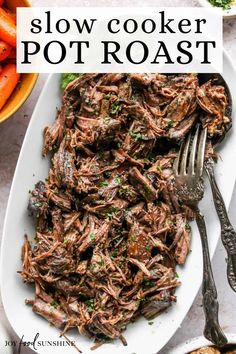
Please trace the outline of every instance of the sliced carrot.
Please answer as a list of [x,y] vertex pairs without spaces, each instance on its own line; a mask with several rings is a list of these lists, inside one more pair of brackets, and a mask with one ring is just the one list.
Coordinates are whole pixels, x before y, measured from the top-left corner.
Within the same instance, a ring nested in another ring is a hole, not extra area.
[[2,61],[6,59],[11,54],[11,50],[12,50],[11,46],[5,42],[0,40],[0,61]]
[[15,48],[11,48],[10,54],[8,56],[9,59],[16,59],[16,49]]
[[16,59],[12,58],[10,58],[8,57],[3,63],[5,64],[3,65],[12,64],[16,64]]
[[4,7],[3,8],[4,10],[13,21],[15,25],[16,23],[16,13],[11,12],[10,10]]
[[1,8],[0,9],[0,39],[1,39],[9,44],[14,47],[16,47],[16,26],[10,16]]
[[11,95],[17,84],[21,75],[16,72],[16,65],[14,64],[6,64],[8,65],[4,66],[0,75],[0,109],[2,108],[8,99]]

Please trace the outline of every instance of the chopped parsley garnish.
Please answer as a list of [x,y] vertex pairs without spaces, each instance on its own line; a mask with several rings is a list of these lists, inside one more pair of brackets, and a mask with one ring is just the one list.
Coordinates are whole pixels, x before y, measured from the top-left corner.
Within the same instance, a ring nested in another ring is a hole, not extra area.
[[89,312],[93,312],[94,310],[94,299],[88,299],[90,300],[86,300],[85,303],[87,306],[87,311]]
[[111,220],[113,217],[113,213],[111,212],[112,213],[107,213],[106,215],[109,220]]
[[111,96],[111,94],[106,94],[105,96],[104,94],[104,99],[105,99],[109,100]]
[[172,128],[173,126],[173,121],[170,120],[167,125],[168,128]]
[[51,302],[51,306],[55,308],[59,305],[57,301],[55,300],[54,300]]
[[148,322],[149,325],[153,325],[155,323],[153,322]]
[[113,260],[117,257],[118,253],[118,251],[116,250],[112,253],[111,258]]
[[142,284],[145,288],[149,288],[154,286],[156,284],[154,282],[148,279],[144,279]]
[[120,209],[116,207],[112,207],[111,210],[112,213],[114,213],[120,210]]
[[117,101],[110,104],[110,113],[114,115],[115,114],[119,112],[122,108],[122,107],[119,103],[119,101]]
[[179,278],[179,274],[176,272],[175,274],[176,278]]
[[231,8],[230,5],[232,4],[232,0],[208,0],[212,5],[217,7],[221,7],[225,10],[227,10]]
[[110,184],[106,181],[102,181],[102,183],[101,181],[99,185],[102,187],[105,187],[109,185]]
[[42,203],[41,202],[38,202],[34,203],[34,205],[37,209],[38,208],[42,206]]
[[129,135],[137,141],[138,140],[142,138],[142,134],[140,132],[130,131],[129,130]]
[[62,89],[64,90],[68,85],[69,83],[73,81],[77,78],[83,75],[84,74],[74,73],[63,73],[61,76],[61,80],[60,84]]
[[147,244],[145,248],[146,248],[147,251],[150,251],[151,249],[151,245],[149,244]]
[[105,117],[104,120],[105,124],[109,124],[109,123],[111,119],[109,116]]
[[121,184],[122,180],[119,176],[117,176],[115,177],[115,181],[117,184]]
[[91,241],[95,241],[96,240],[96,236],[95,233],[92,232],[90,235],[90,239]]
[[157,170],[161,172],[162,172],[162,168],[160,164],[158,162],[157,166]]
[[191,230],[191,226],[187,223],[185,224],[185,228],[188,232],[189,231]]
[[131,240],[134,242],[136,242],[136,238],[134,234],[131,235]]

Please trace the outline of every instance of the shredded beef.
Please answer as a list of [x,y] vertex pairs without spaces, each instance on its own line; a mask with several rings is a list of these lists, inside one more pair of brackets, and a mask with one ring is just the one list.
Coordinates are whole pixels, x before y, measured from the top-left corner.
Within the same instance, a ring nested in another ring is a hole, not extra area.
[[[27,301],[35,312],[57,327],[67,330],[74,327],[83,335],[96,338],[96,342],[118,338],[126,345],[122,332],[128,324],[142,314],[150,320],[176,301],[175,290],[180,284],[175,270],[176,264],[184,264],[190,248],[190,228],[188,223],[194,215],[192,211],[178,200],[173,188],[173,173],[172,166],[179,150],[179,145],[193,125],[199,122],[208,128],[208,136],[223,134],[228,119],[225,115],[227,100],[223,87],[215,85],[210,81],[199,87],[197,74],[174,75],[146,74],[84,74],[67,86],[62,101],[62,106],[52,127],[45,127],[43,153],[45,157],[51,150],[52,158],[48,179],[37,183],[30,196],[29,209],[35,218],[36,228],[35,243],[30,243],[26,236],[22,252],[22,279],[26,282],[35,284],[35,299]],[[208,144],[208,154],[213,154],[212,146]]]

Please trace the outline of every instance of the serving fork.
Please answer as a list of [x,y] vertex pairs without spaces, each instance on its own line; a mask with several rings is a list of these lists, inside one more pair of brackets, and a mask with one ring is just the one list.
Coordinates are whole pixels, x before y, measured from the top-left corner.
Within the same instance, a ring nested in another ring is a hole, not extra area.
[[214,160],[210,159],[204,162],[204,166],[208,176],[210,182],[215,206],[219,219],[221,226],[221,236],[222,242],[226,250],[227,254],[227,278],[230,286],[236,293],[236,232],[230,222],[223,198],[217,185],[214,173]]
[[218,316],[219,306],[217,298],[217,292],[212,271],[209,252],[206,227],[204,217],[201,213],[198,207],[199,201],[203,198],[204,190],[204,185],[202,177],[204,165],[205,147],[206,145],[207,129],[200,130],[200,126],[197,125],[195,134],[191,132],[181,146],[180,151],[174,163],[173,170],[174,168],[175,184],[176,190],[179,197],[183,202],[194,210],[197,224],[201,238],[203,259],[203,284],[202,288],[203,300],[203,307],[205,315],[205,321],[204,336],[216,345],[220,347],[226,344],[227,340],[219,324]]
[[[217,185],[214,173],[214,163],[212,159],[208,159],[204,164],[205,169],[209,179],[212,191],[215,206],[221,226],[221,236],[222,242],[226,250],[228,259],[227,264],[227,276],[228,282],[232,289],[236,292],[236,231],[230,222],[224,202],[223,198]],[[210,79],[216,83],[223,86],[225,90],[226,94],[228,98],[228,104],[225,111],[225,116],[229,117],[229,122],[226,128],[226,132],[230,129],[232,120],[232,96],[229,88],[225,80],[222,75],[218,73],[212,74],[203,73],[199,75],[199,80],[202,85]],[[217,145],[221,142],[225,135],[226,134],[222,134],[221,136],[213,138],[213,144]]]

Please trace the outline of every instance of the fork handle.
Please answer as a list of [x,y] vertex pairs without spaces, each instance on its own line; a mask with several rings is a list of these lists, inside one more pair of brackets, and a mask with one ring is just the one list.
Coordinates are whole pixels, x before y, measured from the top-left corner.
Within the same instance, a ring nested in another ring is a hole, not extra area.
[[203,300],[203,307],[205,315],[205,321],[204,336],[209,340],[216,345],[220,347],[227,343],[227,339],[224,334],[219,324],[218,316],[219,304],[217,298],[217,292],[213,276],[209,252],[207,236],[206,227],[204,217],[200,212],[198,208],[196,208],[196,220],[201,238],[203,259],[203,284],[202,288]]
[[230,222],[228,215],[223,198],[217,185],[214,173],[214,165],[212,160],[208,160],[205,164],[205,168],[211,185],[214,202],[217,213],[220,221],[221,227],[221,236],[222,242],[226,250],[228,259],[227,266],[227,275],[228,281],[232,289],[236,292],[236,232]]

